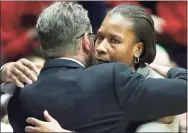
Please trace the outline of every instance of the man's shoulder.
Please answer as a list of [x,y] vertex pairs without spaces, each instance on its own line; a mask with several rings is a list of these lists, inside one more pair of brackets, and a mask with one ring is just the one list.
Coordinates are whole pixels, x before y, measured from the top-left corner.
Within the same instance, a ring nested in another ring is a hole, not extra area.
[[113,67],[118,63],[102,63],[104,64],[100,64],[94,65],[88,68],[93,69],[97,69],[95,68],[99,69],[97,68],[104,69],[113,69]]
[[104,70],[113,71],[115,67],[116,68],[124,68],[125,69],[129,67],[123,63],[119,62],[114,62],[112,63],[105,63],[96,65],[89,67],[89,69],[93,69]]
[[97,75],[95,76],[100,75],[102,77],[106,77],[108,78],[113,77],[117,74],[116,73],[126,72],[127,70],[130,71],[130,68],[126,65],[122,63],[118,62],[114,62],[116,63],[105,63],[92,66],[84,70],[85,71],[81,74],[88,75],[86,74],[92,75],[90,74],[95,75]]
[[88,73],[89,74],[98,75],[102,75],[100,76],[104,75],[108,75],[113,73],[114,69],[114,67],[115,67],[117,63],[102,63],[104,64],[100,64],[94,65],[90,67],[89,67],[83,71],[85,72],[81,73],[84,74],[84,75]]

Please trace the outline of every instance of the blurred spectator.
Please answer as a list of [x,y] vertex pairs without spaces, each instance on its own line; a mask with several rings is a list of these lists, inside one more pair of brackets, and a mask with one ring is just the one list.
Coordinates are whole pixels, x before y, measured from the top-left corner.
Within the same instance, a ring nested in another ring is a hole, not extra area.
[[155,64],[167,66],[171,67],[175,67],[177,65],[173,62],[172,61],[169,56],[165,48],[157,44],[156,46],[157,50],[156,56],[154,61],[152,62]]
[[110,8],[123,3],[139,5],[140,6],[145,7],[148,12],[151,13],[153,19],[155,24],[155,30],[157,34],[157,41],[164,47],[165,47],[171,59],[173,60],[181,67],[187,68],[187,34],[186,27],[187,23],[186,21],[187,11],[186,13],[187,2],[185,1],[167,1],[169,2],[161,1],[144,2],[134,1],[107,1],[106,3]]
[[1,132],[13,132],[13,131],[12,127],[8,124],[6,124],[2,122],[1,123],[0,127],[1,125]]
[[188,126],[187,120],[188,118],[187,113],[183,113],[185,114],[180,115],[180,132],[185,132],[183,133],[188,132],[187,128]]
[[[161,26],[161,31],[157,33],[164,35],[163,34],[168,36],[176,43],[182,46],[187,46],[187,42],[186,37],[187,39],[186,32],[186,24],[187,26],[186,19],[187,14],[186,10],[187,2],[185,1],[181,1],[175,2],[177,1],[170,2],[166,2],[162,1],[164,2],[157,2],[156,8],[157,14],[160,18],[162,20],[158,20],[161,21],[159,22]],[[170,42],[171,44],[171,41],[166,39],[167,43]],[[153,20],[156,22],[158,22],[159,21],[155,19]],[[156,23],[157,26],[158,23]],[[159,38],[158,38],[159,40],[161,39]]]
[[[186,10],[187,2],[185,1],[180,1],[176,2],[175,1],[171,2],[158,2],[157,6],[156,7],[157,15],[165,22],[162,22],[160,32],[158,32],[158,42],[162,44],[167,50],[172,60],[173,60],[181,67],[187,68],[187,33],[186,24],[187,26],[186,18],[187,14]],[[158,21],[154,19],[155,25],[158,25]]]
[[1,65],[6,62],[9,61],[16,60],[19,58],[30,54],[31,50],[37,43],[36,44],[37,34],[35,29],[36,21],[38,16],[41,12],[43,8],[49,4],[51,4],[51,2],[26,2],[28,1],[16,2],[17,1],[11,2],[4,1],[2,2],[1,3],[1,43],[0,41],[1,47],[1,56],[2,54],[1,61]]

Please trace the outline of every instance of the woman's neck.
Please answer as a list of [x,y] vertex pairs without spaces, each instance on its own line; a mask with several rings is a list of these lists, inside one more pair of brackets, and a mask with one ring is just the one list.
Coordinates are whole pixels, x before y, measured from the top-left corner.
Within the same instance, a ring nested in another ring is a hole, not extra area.
[[131,70],[134,72],[136,72],[136,70],[134,66],[130,66]]

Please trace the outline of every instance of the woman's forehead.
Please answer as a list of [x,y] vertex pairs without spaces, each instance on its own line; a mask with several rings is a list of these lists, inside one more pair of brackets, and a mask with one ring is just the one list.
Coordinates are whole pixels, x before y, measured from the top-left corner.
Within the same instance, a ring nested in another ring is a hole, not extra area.
[[133,26],[133,24],[128,18],[124,18],[121,14],[116,14],[112,15],[107,15],[104,20],[102,24],[103,25],[115,25],[125,27],[129,27],[129,28]]
[[125,18],[119,14],[115,14],[113,15],[107,15],[104,20],[99,29],[99,31],[104,30],[106,30],[113,29],[117,31],[118,29],[118,31],[127,30],[132,30],[133,23],[126,18]]
[[132,22],[128,21],[127,19],[122,16],[118,14],[116,15],[107,15],[104,20],[101,26],[98,31],[99,33],[103,33],[116,35],[120,36],[120,35],[122,36],[123,34],[123,36],[127,34],[129,32],[133,32],[132,27]]

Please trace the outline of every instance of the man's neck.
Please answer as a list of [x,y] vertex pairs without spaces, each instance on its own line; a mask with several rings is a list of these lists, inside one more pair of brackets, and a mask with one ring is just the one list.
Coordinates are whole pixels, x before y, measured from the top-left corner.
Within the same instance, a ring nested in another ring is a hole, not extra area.
[[86,67],[87,65],[85,61],[82,57],[78,56],[77,56],[65,55],[67,56],[62,56],[58,58],[68,58],[76,60],[81,63]]

